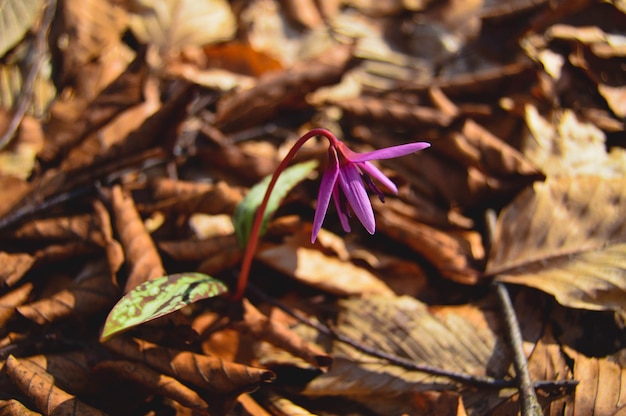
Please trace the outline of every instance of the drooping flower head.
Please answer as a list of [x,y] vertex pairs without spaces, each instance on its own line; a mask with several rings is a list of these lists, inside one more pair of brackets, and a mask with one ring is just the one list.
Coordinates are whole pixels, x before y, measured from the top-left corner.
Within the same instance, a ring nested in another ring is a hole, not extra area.
[[371,203],[368,196],[367,190],[374,192],[384,203],[384,194],[377,186],[374,180],[392,193],[397,194],[398,190],[394,183],[369,161],[387,159],[403,156],[430,147],[430,143],[422,142],[417,142],[385,148],[365,153],[358,153],[351,150],[343,143],[334,137],[327,136],[330,142],[328,167],[322,178],[318,195],[318,201],[313,223],[311,241],[314,242],[320,230],[332,196],[343,230],[349,233],[350,229],[348,218],[351,210],[371,235],[375,230],[375,220]]

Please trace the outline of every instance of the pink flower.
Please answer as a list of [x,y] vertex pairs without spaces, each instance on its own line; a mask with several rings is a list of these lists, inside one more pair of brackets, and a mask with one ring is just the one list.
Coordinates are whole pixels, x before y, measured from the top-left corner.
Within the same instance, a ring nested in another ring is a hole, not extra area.
[[344,231],[349,232],[350,228],[348,219],[351,210],[371,235],[375,232],[375,220],[371,203],[367,193],[368,189],[377,195],[384,203],[384,195],[371,178],[396,195],[398,191],[394,183],[369,161],[387,159],[403,156],[430,147],[430,143],[422,142],[416,142],[363,153],[355,153],[333,136],[330,140],[329,157],[329,165],[322,178],[319,191],[316,211],[314,217],[311,241],[314,242],[320,230],[332,196]]

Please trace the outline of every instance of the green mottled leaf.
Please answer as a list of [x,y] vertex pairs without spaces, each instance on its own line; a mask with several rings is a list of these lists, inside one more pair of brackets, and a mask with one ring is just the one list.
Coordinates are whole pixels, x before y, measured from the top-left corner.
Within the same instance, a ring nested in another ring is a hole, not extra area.
[[[269,219],[278,208],[281,201],[288,192],[296,185],[307,177],[313,169],[317,168],[318,162],[314,160],[294,165],[284,170],[277,181],[269,200],[263,218],[260,235],[264,235]],[[249,190],[246,196],[239,204],[236,209],[233,220],[238,240],[241,246],[245,246],[248,240],[257,210],[263,199],[271,178],[271,174]]]
[[114,335],[138,325],[173,312],[200,300],[218,296],[227,292],[227,288],[224,283],[210,276],[199,273],[183,273],[165,276],[145,282],[128,293],[116,304],[107,317],[101,337],[101,341],[105,341]]

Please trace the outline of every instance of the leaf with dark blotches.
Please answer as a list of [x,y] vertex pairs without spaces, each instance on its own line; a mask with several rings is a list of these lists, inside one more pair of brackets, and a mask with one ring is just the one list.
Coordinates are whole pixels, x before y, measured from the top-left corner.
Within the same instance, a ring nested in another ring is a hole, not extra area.
[[182,273],[162,277],[144,282],[126,294],[112,309],[105,323],[101,338],[104,341],[121,332],[143,323],[150,321],[178,310],[200,300],[218,296],[229,291],[224,283],[210,276],[198,273]]

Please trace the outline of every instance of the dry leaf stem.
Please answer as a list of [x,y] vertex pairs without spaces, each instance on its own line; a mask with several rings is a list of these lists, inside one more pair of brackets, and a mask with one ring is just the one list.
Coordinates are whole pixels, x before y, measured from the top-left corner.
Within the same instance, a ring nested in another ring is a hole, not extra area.
[[[521,330],[516,315],[508,290],[504,284],[494,280],[494,284],[503,313],[504,320],[507,331],[507,337],[513,352],[513,357],[519,391],[521,398],[521,412],[522,416],[540,416],[544,414],[538,401],[533,383],[530,374],[528,366],[528,362],[523,350]],[[490,244],[493,240],[496,216],[494,211],[490,210],[486,213],[487,236]]]
[[533,383],[530,374],[526,357],[523,350],[521,332],[517,318],[506,286],[502,283],[498,282],[494,283],[503,312],[508,337],[513,350],[514,358],[514,365],[519,385],[519,390],[521,397],[521,414],[524,416],[540,416],[544,414],[538,401]]
[[45,2],[43,16],[40,27],[36,36],[34,46],[31,52],[32,62],[16,102],[9,126],[0,139],[0,150],[4,149],[10,142],[16,134],[30,103],[32,96],[36,77],[42,66],[46,56],[47,42],[49,29],[55,14],[57,0],[49,0]]

